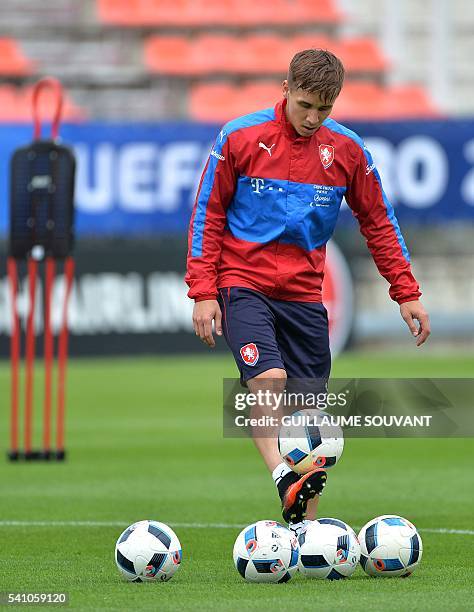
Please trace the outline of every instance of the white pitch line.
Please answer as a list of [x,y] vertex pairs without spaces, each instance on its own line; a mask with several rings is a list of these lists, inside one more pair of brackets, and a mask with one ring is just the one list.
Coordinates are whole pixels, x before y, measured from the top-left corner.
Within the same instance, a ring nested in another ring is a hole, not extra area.
[[474,535],[474,530],[460,530],[456,529],[436,528],[420,528],[419,531],[424,532],[430,533],[449,534]]
[[[128,521],[30,521],[8,520],[4,520],[0,522],[0,527],[91,527],[119,527],[124,528],[128,525]],[[171,522],[170,526],[178,528],[215,529],[243,529],[247,524],[209,523],[201,523]],[[429,533],[463,535],[474,535],[474,530],[439,528],[420,528],[419,531]]]
[[[29,521],[5,520],[0,522],[0,527],[21,526],[30,527],[28,526],[45,527],[121,527],[125,528],[129,523],[126,521]],[[240,529],[245,528],[246,524],[203,523],[179,523],[173,522],[173,526],[179,528],[191,528],[206,529],[210,528],[233,529]]]

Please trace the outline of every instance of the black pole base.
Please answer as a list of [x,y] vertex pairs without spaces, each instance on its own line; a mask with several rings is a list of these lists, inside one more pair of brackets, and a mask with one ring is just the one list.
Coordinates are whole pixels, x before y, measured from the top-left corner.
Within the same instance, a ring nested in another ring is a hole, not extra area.
[[27,452],[16,450],[11,450],[7,452],[7,457],[9,461],[14,462],[24,461],[28,462],[45,461],[47,462],[52,461],[59,461],[57,462],[65,461],[66,457],[66,452],[64,449],[58,450],[45,449],[43,450],[32,450]]

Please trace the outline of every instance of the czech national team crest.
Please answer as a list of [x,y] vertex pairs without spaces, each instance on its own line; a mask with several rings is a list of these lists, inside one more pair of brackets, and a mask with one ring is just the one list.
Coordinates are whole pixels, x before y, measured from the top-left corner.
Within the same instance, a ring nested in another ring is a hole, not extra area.
[[335,151],[333,145],[319,144],[319,153],[322,164],[325,169],[327,169],[333,163],[334,159]]
[[259,352],[257,347],[255,343],[248,343],[240,348],[240,353],[243,360],[247,365],[251,366],[255,366],[259,358]]

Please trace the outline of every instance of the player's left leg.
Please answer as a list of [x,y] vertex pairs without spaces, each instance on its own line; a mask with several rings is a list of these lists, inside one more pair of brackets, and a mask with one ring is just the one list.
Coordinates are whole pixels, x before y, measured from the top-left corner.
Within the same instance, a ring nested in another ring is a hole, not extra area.
[[[308,388],[313,392],[325,391],[330,372],[331,364],[327,312],[323,304],[319,303],[285,302],[273,302],[276,319],[277,341],[288,377],[288,386],[297,392]],[[312,488],[306,507],[306,519],[314,520],[317,515],[320,489],[316,494]]]

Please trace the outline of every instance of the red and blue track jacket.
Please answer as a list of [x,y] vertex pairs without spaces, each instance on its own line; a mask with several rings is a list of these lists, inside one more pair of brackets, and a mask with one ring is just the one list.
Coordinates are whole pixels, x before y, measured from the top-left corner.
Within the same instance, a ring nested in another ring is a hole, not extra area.
[[379,174],[361,138],[351,130],[328,118],[310,138],[299,136],[287,119],[285,110],[286,100],[282,100],[274,107],[231,120],[219,133],[202,175],[190,223],[186,281],[190,289],[187,295],[197,301],[217,298],[219,288],[235,286],[251,288],[272,298],[291,301],[320,301],[325,261],[325,245],[333,233],[343,196],[353,211],[380,273],[390,284],[390,297],[399,303],[417,299],[421,294],[410,267],[408,252],[392,207],[383,190]]

